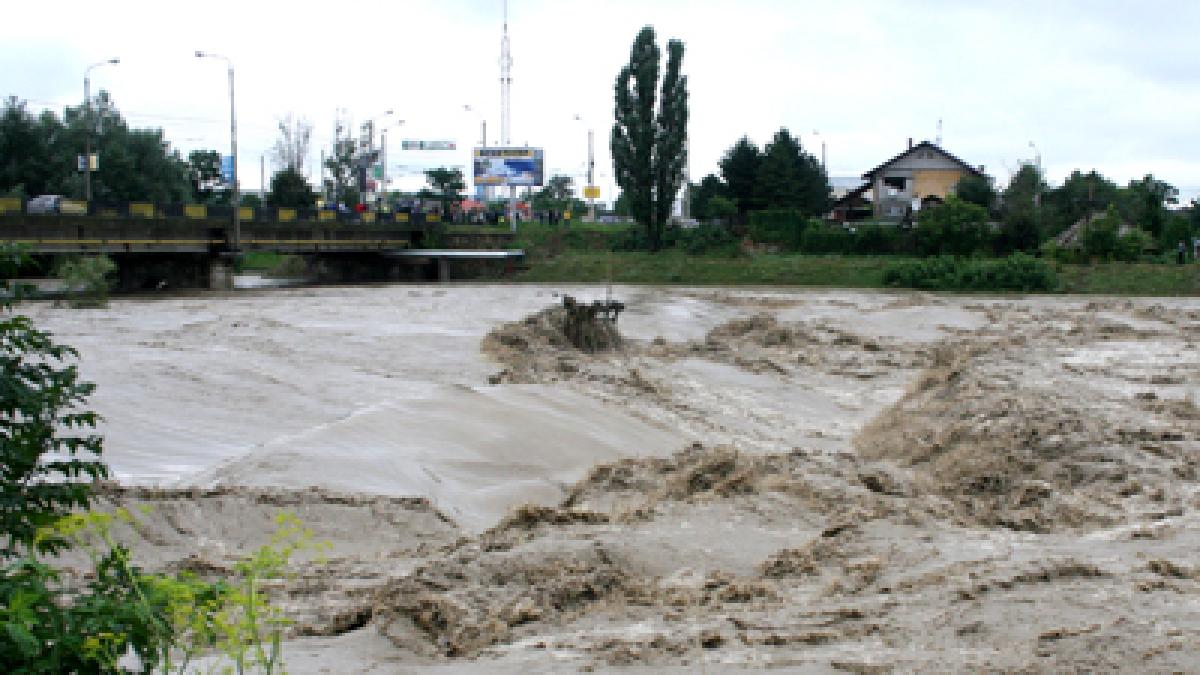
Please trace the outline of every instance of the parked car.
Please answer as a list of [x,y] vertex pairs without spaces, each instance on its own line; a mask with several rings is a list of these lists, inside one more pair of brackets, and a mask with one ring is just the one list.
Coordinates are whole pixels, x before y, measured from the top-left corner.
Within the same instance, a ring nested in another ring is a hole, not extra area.
[[32,214],[57,214],[84,215],[88,212],[86,203],[67,199],[60,195],[40,195],[29,200],[26,205],[26,212]]

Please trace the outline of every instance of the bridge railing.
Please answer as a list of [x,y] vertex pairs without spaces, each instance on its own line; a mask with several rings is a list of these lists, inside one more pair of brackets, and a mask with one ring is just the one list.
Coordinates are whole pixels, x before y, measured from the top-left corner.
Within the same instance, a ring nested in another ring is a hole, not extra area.
[[[182,218],[194,220],[207,220],[232,219],[233,207],[229,205],[206,205],[198,204],[135,202],[111,204],[63,199],[52,213],[30,212],[27,203],[16,197],[0,197],[0,215],[22,214],[32,216],[87,216],[113,218]],[[419,225],[437,223],[442,220],[438,214],[406,210],[389,211],[385,210],[360,212],[345,210],[262,206],[258,207],[241,206],[241,221],[267,223],[315,222],[320,223],[387,223]]]

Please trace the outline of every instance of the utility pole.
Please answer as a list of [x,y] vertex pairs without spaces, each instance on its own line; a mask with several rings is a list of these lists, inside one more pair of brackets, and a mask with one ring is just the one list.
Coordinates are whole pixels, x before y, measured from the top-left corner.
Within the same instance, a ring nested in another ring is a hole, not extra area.
[[92,69],[105,65],[115,65],[120,63],[120,58],[113,58],[90,65],[85,71],[84,83],[85,121],[86,126],[84,163],[85,181],[85,201],[90,205],[92,197],[91,184],[91,174],[93,170],[92,151],[92,137],[94,130],[94,121],[90,93],[90,73]]
[[[510,92],[512,79],[511,74],[512,60],[507,25],[507,0],[504,0],[500,64],[501,68],[501,146],[511,146],[510,109]],[[516,186],[509,185],[509,217],[511,230],[516,233]]]
[[1034,194],[1033,204],[1036,207],[1040,206],[1040,197],[1042,177],[1042,171],[1040,150],[1036,146],[1033,141],[1029,141],[1029,147],[1035,151],[1035,164],[1037,171],[1037,179],[1038,181],[1036,190]]
[[589,128],[588,133],[588,149],[587,182],[589,209],[588,217],[590,222],[595,222],[595,200],[593,195],[594,186],[594,131]]
[[240,189],[237,172],[237,141],[234,91],[234,68],[231,60],[227,57],[197,50],[194,55],[198,58],[216,58],[227,62],[230,104],[231,165],[233,228],[233,235],[231,245],[232,250],[236,253],[240,250]]

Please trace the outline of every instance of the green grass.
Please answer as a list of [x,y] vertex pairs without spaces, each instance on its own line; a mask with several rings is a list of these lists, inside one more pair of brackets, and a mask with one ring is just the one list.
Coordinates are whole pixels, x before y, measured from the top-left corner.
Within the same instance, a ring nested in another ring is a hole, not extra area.
[[551,257],[530,259],[530,267],[516,278],[520,281],[539,282],[602,282],[608,279],[610,263],[613,282],[661,284],[833,286],[859,288],[882,288],[883,271],[891,257],[852,257],[773,254],[742,257],[690,256],[673,249],[656,254],[641,252],[568,252]]
[[[528,259],[529,268],[516,276],[515,280],[525,282],[599,283],[608,280],[610,260],[613,282],[636,284],[725,285],[770,285],[857,288],[885,288],[882,274],[889,263],[907,259],[897,256],[826,256],[795,254],[763,254],[737,257],[691,256],[675,250],[652,254],[641,252],[606,252],[569,250],[555,255],[533,254]],[[1200,265],[1100,263],[1093,265],[1058,264],[1059,286],[1056,292],[1090,294],[1165,296],[1200,296]]]
[[284,254],[266,251],[246,251],[242,257],[240,262],[242,270],[262,271],[266,271],[274,269],[281,265],[285,256]]
[[1089,265],[1058,265],[1060,291],[1069,293],[1160,296],[1200,296],[1200,265],[1193,263],[1181,265],[1170,263],[1159,264],[1147,263],[1124,263],[1111,262]]

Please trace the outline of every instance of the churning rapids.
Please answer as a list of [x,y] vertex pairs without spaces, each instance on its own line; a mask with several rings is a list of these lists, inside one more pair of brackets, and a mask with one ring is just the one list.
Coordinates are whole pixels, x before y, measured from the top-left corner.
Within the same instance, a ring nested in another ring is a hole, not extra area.
[[1193,300],[958,296],[813,290],[621,287],[620,339],[611,350],[585,354],[564,342],[548,312],[565,292],[586,301],[604,296],[602,287],[465,285],[296,288],[114,300],[106,310],[71,310],[33,303],[20,309],[81,353],[80,371],[99,386],[90,403],[104,418],[106,457],[120,483],[104,489],[101,504],[149,504],[138,528],[121,532],[144,567],[219,573],[268,537],[275,512],[292,511],[333,545],[326,559],[304,561],[274,592],[297,621],[284,653],[291,672],[551,672],[624,668],[652,672],[778,667],[807,671],[1085,670],[1185,671],[1200,663],[1200,493],[1200,311]]

